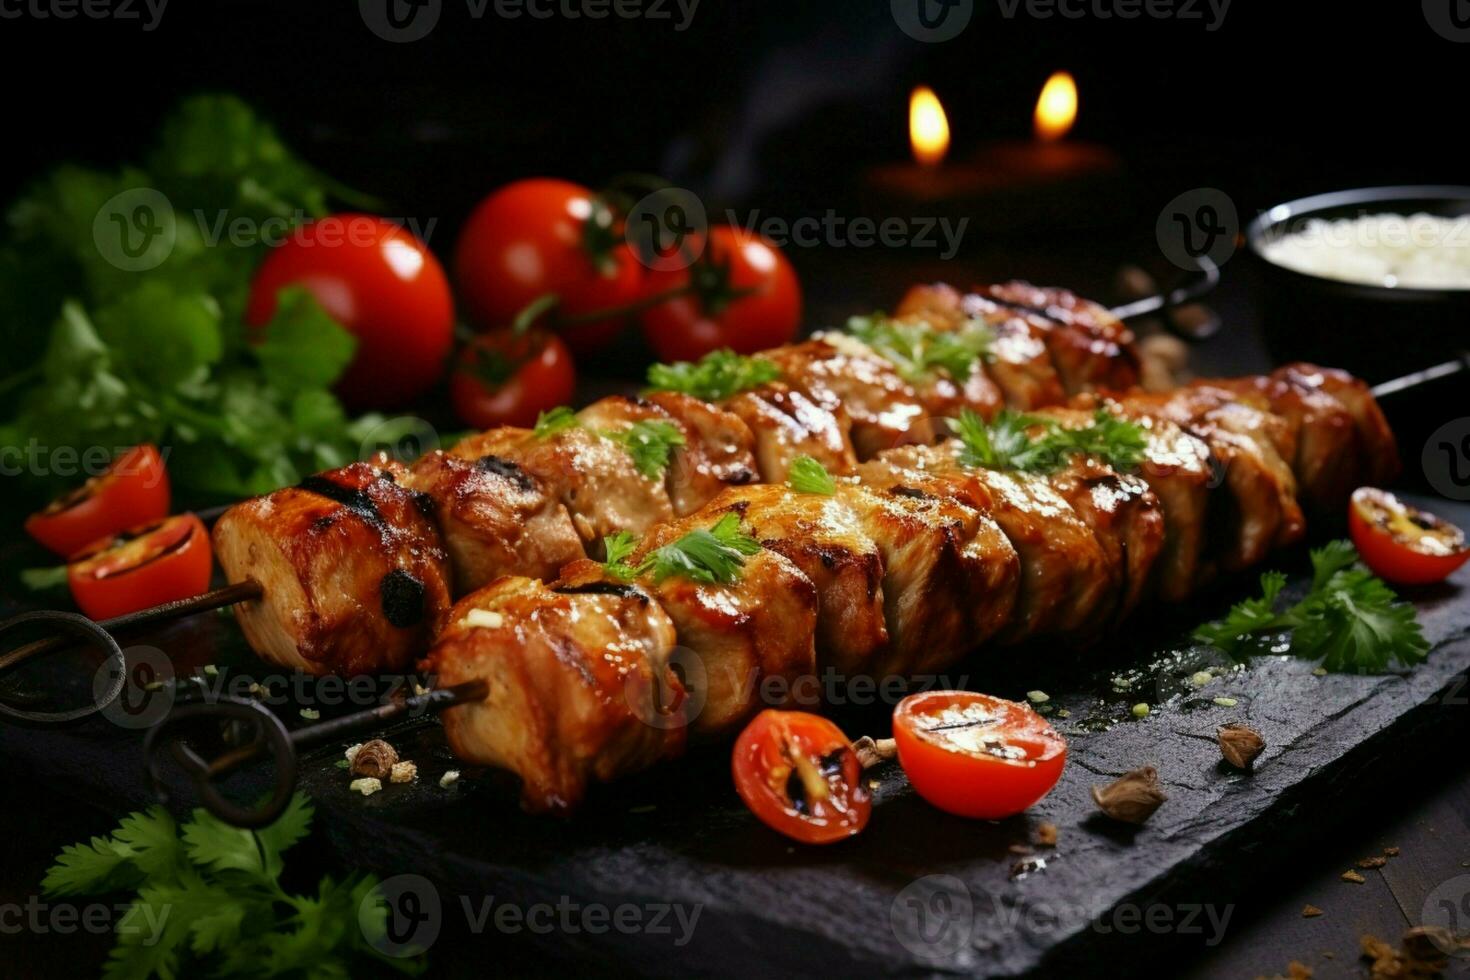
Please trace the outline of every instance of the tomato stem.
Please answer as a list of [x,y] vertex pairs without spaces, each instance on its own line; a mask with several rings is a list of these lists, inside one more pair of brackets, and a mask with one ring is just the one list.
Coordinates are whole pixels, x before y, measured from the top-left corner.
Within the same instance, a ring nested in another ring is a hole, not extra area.
[[513,320],[511,326],[512,333],[518,336],[526,334],[538,319],[560,303],[560,296],[555,293],[547,293],[532,301],[518,313]]

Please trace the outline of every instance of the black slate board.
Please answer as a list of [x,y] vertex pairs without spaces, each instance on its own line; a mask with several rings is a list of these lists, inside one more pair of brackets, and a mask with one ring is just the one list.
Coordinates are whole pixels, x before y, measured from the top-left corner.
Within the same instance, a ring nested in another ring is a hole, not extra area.
[[[1182,678],[1219,659],[1195,647],[1170,643],[1251,589],[1248,581],[1231,582],[1184,608],[1146,610],[1117,638],[1078,654],[1038,646],[964,664],[968,685],[1017,698],[1038,687],[1071,717],[1053,720],[1072,742],[1069,765],[1057,789],[1027,814],[1000,823],[968,822],[939,813],[916,798],[894,765],[877,769],[876,811],[865,835],[826,850],[796,847],[750,818],[731,788],[725,747],[710,747],[666,768],[604,788],[570,821],[531,818],[515,809],[513,788],[495,774],[470,772],[449,789],[437,785],[443,771],[456,767],[434,722],[415,721],[395,728],[390,740],[420,767],[420,781],[364,799],[348,790],[338,745],[322,747],[303,762],[302,786],[316,799],[338,857],[384,874],[415,873],[435,881],[446,919],[462,919],[489,895],[498,904],[680,904],[686,916],[700,910],[687,943],[673,918],[670,932],[522,932],[559,961],[615,956],[624,965],[652,975],[731,975],[759,963],[763,972],[851,971],[864,975],[980,974],[1009,976],[1064,966],[1110,972],[1098,958],[1134,919],[1118,917],[1118,908],[1163,909],[1178,933],[1191,906],[1181,895],[1228,896],[1230,883],[1275,872],[1262,857],[1311,838],[1311,818],[1351,810],[1355,794],[1371,791],[1354,777],[1401,754],[1433,748],[1446,728],[1463,731],[1465,712],[1445,710],[1470,695],[1470,568],[1448,585],[1414,596],[1434,651],[1428,663],[1403,676],[1315,676],[1309,663],[1263,657],[1194,691]],[[148,803],[137,734],[95,721],[60,733],[0,726],[0,753],[13,765],[119,812]],[[226,617],[210,616],[140,640],[170,652],[181,672],[218,663],[224,677],[259,670]],[[1144,829],[1129,832],[1095,815],[1088,787],[1142,764],[1155,764],[1171,798]],[[1221,767],[1213,729],[1226,721],[1248,721],[1270,745],[1249,776]],[[1026,843],[1043,820],[1060,827],[1060,843],[1020,870],[1010,845]],[[849,733],[883,734],[884,709],[840,712]],[[1465,526],[1470,508],[1421,501]],[[1147,719],[1132,720],[1127,707],[1138,700],[1156,704]],[[1211,933],[1216,921],[1201,910],[1187,925]],[[1304,554],[1281,555],[1280,567],[1305,568]],[[1222,695],[1238,700],[1231,708],[1212,703]]]

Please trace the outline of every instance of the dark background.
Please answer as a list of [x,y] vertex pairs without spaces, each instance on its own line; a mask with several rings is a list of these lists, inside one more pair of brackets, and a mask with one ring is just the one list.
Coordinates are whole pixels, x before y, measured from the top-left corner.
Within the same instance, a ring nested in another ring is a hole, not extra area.
[[[984,140],[1027,137],[1036,94],[1052,70],[1067,69],[1077,78],[1083,107],[1074,138],[1108,145],[1125,161],[1125,183],[1104,220],[987,235],[951,264],[927,252],[792,250],[815,324],[894,300],[904,283],[933,275],[958,280],[998,275],[1053,279],[1111,300],[1117,268],[1128,261],[1160,268],[1152,226],[1165,201],[1190,188],[1215,185],[1231,194],[1244,215],[1300,195],[1362,185],[1467,181],[1462,135],[1469,49],[1435,35],[1417,4],[1234,3],[1218,32],[1197,21],[1003,18],[996,2],[981,2],[969,29],[947,44],[920,44],[897,30],[886,0],[807,2],[702,0],[689,30],[676,33],[673,21],[470,18],[463,0],[447,0],[438,28],[422,42],[389,45],[367,30],[353,2],[172,2],[152,33],[133,20],[0,19],[0,84],[6,94],[0,196],[8,200],[32,177],[63,159],[110,168],[140,155],[160,117],[180,96],[221,89],[242,95],[276,122],[289,143],[327,173],[391,202],[391,214],[438,219],[430,245],[447,255],[457,224],[480,197],[506,180],[545,173],[596,185],[619,172],[655,171],[701,194],[711,208],[738,207],[790,218],[832,209],[855,215],[866,168],[906,158],[906,96],[915,83],[932,84],[948,108],[959,158]],[[1431,767],[1412,792],[1399,787],[1362,809],[1361,818],[1246,899],[1225,951],[1188,951],[1191,976],[1247,976],[1284,969],[1292,956],[1314,963],[1321,976],[1352,975],[1356,932],[1375,929],[1391,939],[1409,918],[1378,879],[1362,890],[1335,881],[1348,862],[1391,843],[1434,859],[1433,874],[1469,857],[1465,825],[1467,777],[1462,766],[1449,778]],[[114,816],[74,807],[49,787],[6,781],[25,815],[6,820],[2,899],[23,901],[58,845],[110,828]],[[1228,328],[1197,357],[1216,370],[1243,370],[1261,363],[1250,269],[1236,261],[1215,301]],[[92,971],[108,940],[19,936],[11,975]],[[1303,901],[1335,909],[1329,920],[1300,920]],[[511,959],[512,973],[536,967]]]

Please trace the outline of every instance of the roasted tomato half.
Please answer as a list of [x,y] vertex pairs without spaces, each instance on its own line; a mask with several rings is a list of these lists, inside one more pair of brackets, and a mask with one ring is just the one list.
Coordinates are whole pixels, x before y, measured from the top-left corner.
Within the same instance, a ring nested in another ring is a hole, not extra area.
[[35,540],[62,557],[69,557],[85,546],[109,534],[167,516],[170,508],[170,485],[161,455],[155,446],[145,444],[133,447],[117,457],[106,470],[75,490],[55,500],[25,520],[25,529]]
[[72,596],[84,613],[96,620],[109,619],[158,604],[197,595],[208,589],[211,572],[211,548],[208,534],[197,515],[183,514],[118,532],[93,543],[75,556],[68,567],[68,580]]
[[798,841],[811,844],[828,844],[856,835],[865,827],[871,812],[871,797],[862,782],[862,767],[848,739],[832,722],[810,713],[766,710],[752,720],[737,740],[732,760],[736,790],[751,811],[771,828]]
[[1066,761],[1067,743],[1030,706],[982,694],[960,691],[933,691],[908,696],[896,707],[893,728],[900,762],[917,793],[936,807],[959,816],[997,820],[1019,813],[1041,799],[1058,782]]
[[1391,582],[1408,585],[1428,584],[1440,581],[1465,564],[1470,555],[1464,532],[1458,527],[1434,515],[1402,502],[1393,494],[1376,488],[1364,487],[1357,490],[1350,499],[1349,524],[1352,538],[1362,559],[1374,573]]

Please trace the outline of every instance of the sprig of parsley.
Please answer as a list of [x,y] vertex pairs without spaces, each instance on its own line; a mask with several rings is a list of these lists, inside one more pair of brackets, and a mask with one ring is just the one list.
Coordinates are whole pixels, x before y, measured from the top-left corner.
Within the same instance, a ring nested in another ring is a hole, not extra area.
[[809,455],[801,455],[794,459],[789,468],[787,484],[793,489],[802,493],[825,495],[833,495],[836,490],[835,480],[821,463]]
[[959,330],[939,330],[922,321],[896,321],[881,313],[849,318],[846,331],[862,341],[895,367],[899,374],[912,383],[920,383],[932,379],[936,371],[941,370],[955,381],[965,382],[989,355],[995,335],[983,321],[973,320]]
[[117,940],[103,974],[110,980],[198,975],[229,977],[351,976],[353,961],[366,955],[410,974],[423,970],[423,957],[392,959],[381,956],[372,944],[386,934],[387,908],[375,894],[376,878],[355,874],[340,883],[324,877],[313,894],[297,895],[286,892],[279,882],[284,868],[283,853],[308,835],[313,812],[306,798],[298,793],[275,823],[254,832],[233,827],[199,809],[180,827],[161,806],[127,816],[112,834],[63,848],[41,885],[48,896],[99,894],[125,890],[137,893],[117,924]]
[[636,540],[625,531],[603,539],[607,557],[603,567],[609,576],[626,582],[650,573],[657,583],[674,576],[705,584],[730,584],[738,580],[747,557],[762,551],[762,544],[741,531],[738,514],[727,513],[708,529],[696,529],[665,545],[650,552],[636,566],[627,562],[636,548]]
[[964,465],[989,469],[1047,473],[1062,467],[1073,456],[1094,456],[1119,471],[1133,470],[1143,461],[1148,438],[1141,426],[1099,408],[1088,425],[1076,428],[1065,428],[1052,419],[1004,409],[989,424],[975,412],[964,409],[953,427],[962,445],[960,459]]
[[573,410],[567,406],[561,406],[539,413],[533,431],[533,436],[539,440],[545,440],[558,433],[568,429],[578,427],[580,422]]
[[1287,577],[1277,570],[1261,575],[1262,595],[1237,604],[1223,620],[1206,624],[1195,631],[1194,639],[1210,644],[1238,658],[1265,651],[1271,639],[1290,632],[1289,650],[1294,656],[1317,661],[1330,672],[1379,673],[1396,661],[1407,668],[1426,659],[1429,648],[1411,604],[1401,602],[1389,586],[1357,563],[1358,554],[1349,541],[1335,541],[1310,553],[1314,572],[1310,590],[1302,600],[1279,612],[1276,608]]
[[670,422],[661,420],[641,420],[622,430],[605,430],[599,433],[602,437],[618,444],[627,452],[640,474],[649,479],[658,479],[667,468],[674,449],[685,445],[686,440],[677,426]]
[[648,370],[647,379],[651,391],[666,391],[679,392],[707,401],[720,401],[779,378],[780,370],[776,364],[768,360],[740,355],[728,349],[709,352],[697,362],[679,362],[652,365]]

